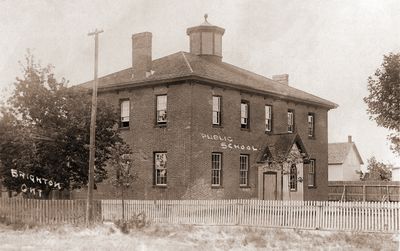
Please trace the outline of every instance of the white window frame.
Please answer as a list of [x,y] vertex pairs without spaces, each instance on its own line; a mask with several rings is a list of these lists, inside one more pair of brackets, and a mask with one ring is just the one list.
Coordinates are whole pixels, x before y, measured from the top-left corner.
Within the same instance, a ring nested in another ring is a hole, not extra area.
[[212,106],[213,104],[212,113],[212,121],[213,125],[221,126],[221,96],[212,96]]
[[315,163],[316,163],[315,159],[310,159],[310,161],[308,171],[308,187],[316,187],[316,167]]
[[165,152],[155,152],[154,155],[154,160],[155,180],[155,185],[158,186],[166,186],[167,184],[167,153]]
[[214,152],[212,153],[211,168],[211,186],[214,187],[220,187],[222,183],[222,153],[218,153]]
[[267,132],[271,132],[272,130],[272,106],[270,105],[265,105],[265,131]]
[[288,110],[288,131],[289,133],[293,133],[294,131],[294,111],[292,110]]
[[167,95],[157,95],[156,98],[156,114],[157,124],[166,124],[167,122]]
[[120,126],[121,128],[125,128],[129,127],[130,117],[130,100],[128,99],[122,99],[124,100],[120,100]]
[[308,124],[308,136],[310,137],[314,137],[315,135],[315,115],[311,113],[308,114],[308,120],[307,118]]
[[240,154],[240,186],[248,186],[248,180],[249,162],[249,155],[244,154]]
[[249,128],[249,106],[248,102],[244,101],[241,101],[241,128]]

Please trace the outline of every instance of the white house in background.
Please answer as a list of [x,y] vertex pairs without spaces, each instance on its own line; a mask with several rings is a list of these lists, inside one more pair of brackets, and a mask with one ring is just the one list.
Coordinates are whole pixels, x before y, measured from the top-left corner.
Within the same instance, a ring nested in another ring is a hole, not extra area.
[[356,181],[360,180],[360,176],[358,173],[361,169],[361,165],[364,164],[362,159],[360,155],[354,142],[352,142],[352,137],[348,135],[348,142],[338,143],[328,143],[328,181]]
[[392,181],[400,181],[400,166],[396,166],[398,167],[392,167]]

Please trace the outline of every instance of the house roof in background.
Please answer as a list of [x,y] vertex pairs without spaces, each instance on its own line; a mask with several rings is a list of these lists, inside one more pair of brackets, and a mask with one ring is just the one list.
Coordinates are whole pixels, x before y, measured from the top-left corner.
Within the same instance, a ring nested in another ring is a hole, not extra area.
[[353,148],[360,163],[360,164],[364,164],[362,159],[354,142],[348,143],[350,142],[344,142],[342,143],[329,143],[328,146],[328,164],[334,165],[343,164],[351,149]]
[[[331,109],[337,107],[337,104],[308,93],[257,74],[232,65],[227,63],[208,59],[188,52],[178,52],[152,61],[152,74],[145,78],[132,78],[132,68],[130,68],[101,77],[98,81],[98,87],[100,92],[102,91],[125,88],[137,87],[149,84],[153,84],[177,80],[196,79],[207,82],[212,82],[236,88],[265,93],[285,99],[290,99],[325,107]],[[91,81],[79,85],[87,88],[91,88],[93,82]]]

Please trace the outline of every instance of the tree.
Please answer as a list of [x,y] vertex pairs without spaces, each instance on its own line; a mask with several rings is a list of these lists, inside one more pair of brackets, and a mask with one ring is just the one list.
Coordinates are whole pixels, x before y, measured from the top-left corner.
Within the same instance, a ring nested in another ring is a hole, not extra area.
[[400,53],[397,54],[391,53],[389,55],[385,55],[381,67],[377,69],[374,75],[368,78],[368,87],[369,95],[363,99],[369,105],[367,110],[370,115],[370,119],[375,120],[379,126],[387,128],[392,132],[387,137],[392,143],[391,147],[392,151],[400,156]]
[[125,190],[129,188],[137,178],[135,171],[134,173],[132,152],[129,145],[117,143],[115,147],[111,151],[111,157],[108,162],[108,166],[111,167],[109,171],[109,181],[112,185],[116,187],[119,192],[121,198],[122,206],[122,220],[125,220],[124,198]]
[[[87,90],[76,88],[68,88],[66,79],[57,80],[54,75],[52,66],[42,67],[35,60],[32,54],[28,52],[25,63],[21,64],[23,76],[16,79],[12,95],[0,111],[0,174],[3,178],[4,186],[11,190],[20,192],[21,180],[13,178],[11,174],[11,169],[16,169],[37,177],[47,177],[61,183],[63,188],[70,189],[79,188],[86,185],[88,180],[89,140],[91,97]],[[115,109],[111,106],[100,100],[98,105],[96,137],[95,181],[100,182],[105,179],[107,174],[105,168],[106,162],[110,158],[113,147],[118,143],[123,143],[117,128],[119,117]],[[46,195],[50,192],[49,187],[42,184],[31,182],[30,186],[42,189]]]
[[391,165],[387,165],[381,162],[378,162],[375,157],[371,157],[368,161],[367,173],[362,173],[361,176],[361,180],[366,180],[385,181],[390,181],[392,176]]

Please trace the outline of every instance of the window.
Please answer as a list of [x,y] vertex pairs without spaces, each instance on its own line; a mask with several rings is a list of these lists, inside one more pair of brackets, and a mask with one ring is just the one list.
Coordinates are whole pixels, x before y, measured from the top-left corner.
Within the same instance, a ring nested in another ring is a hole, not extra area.
[[160,95],[158,96],[157,97],[157,102],[156,106],[157,108],[157,124],[166,124],[167,122],[167,95]]
[[213,103],[212,114],[212,121],[213,125],[217,125],[220,126],[221,124],[221,97],[219,96],[213,96],[212,99]]
[[265,108],[265,131],[267,132],[271,132],[272,130],[272,106],[268,105],[266,105]]
[[128,100],[121,100],[120,103],[120,109],[121,113],[120,126],[121,128],[125,128],[129,127],[130,111],[130,101]]
[[316,186],[315,181],[316,170],[315,169],[315,159],[310,159],[308,174],[308,186],[310,187],[314,187]]
[[154,153],[154,157],[155,175],[155,185],[158,185],[163,186],[167,185],[167,153],[166,153],[156,152],[158,153]]
[[241,154],[240,157],[240,186],[248,186],[248,177],[249,161],[249,157],[250,156]]
[[314,124],[315,126],[314,122],[315,124],[314,119],[314,114],[310,113],[308,115],[308,136],[310,137],[314,137],[314,126],[315,128]]
[[221,186],[221,178],[222,160],[222,154],[220,153],[212,153],[212,169],[211,180],[211,184],[214,188],[215,187]]
[[249,107],[248,102],[244,101],[242,101],[241,104],[241,128],[249,129]]
[[290,168],[289,182],[289,186],[291,191],[297,191],[297,168],[296,164],[292,164]]
[[293,133],[294,131],[294,111],[292,110],[288,110],[288,131],[289,133]]

